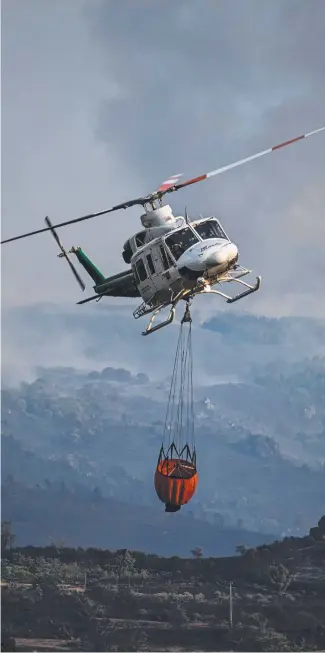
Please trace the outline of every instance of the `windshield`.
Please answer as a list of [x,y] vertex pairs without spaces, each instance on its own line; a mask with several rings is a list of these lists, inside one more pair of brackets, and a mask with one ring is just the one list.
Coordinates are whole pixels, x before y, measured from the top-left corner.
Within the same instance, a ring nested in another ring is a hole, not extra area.
[[216,220],[209,220],[196,225],[195,228],[196,232],[200,235],[202,239],[216,238],[220,238],[227,239],[226,235],[223,230],[219,224]]
[[193,245],[199,241],[199,240],[193,231],[188,227],[183,229],[166,237],[165,241],[176,261],[187,249],[189,249]]

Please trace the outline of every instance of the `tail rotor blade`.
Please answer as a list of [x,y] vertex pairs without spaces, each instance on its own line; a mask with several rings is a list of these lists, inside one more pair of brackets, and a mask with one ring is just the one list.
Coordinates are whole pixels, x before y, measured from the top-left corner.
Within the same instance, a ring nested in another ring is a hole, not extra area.
[[45,222],[47,226],[54,238],[62,254],[58,256],[63,256],[66,260],[69,265],[72,272],[80,287],[84,292],[85,288],[85,285],[82,279],[77,270],[70,259],[57,234],[48,216],[45,217]]
[[79,285],[84,292],[85,288],[85,285],[78,272],[67,254],[65,254],[65,257],[69,265],[71,270],[75,277]]
[[47,225],[55,240],[59,247],[63,254],[65,251],[57,234],[48,216],[45,217],[45,222]]

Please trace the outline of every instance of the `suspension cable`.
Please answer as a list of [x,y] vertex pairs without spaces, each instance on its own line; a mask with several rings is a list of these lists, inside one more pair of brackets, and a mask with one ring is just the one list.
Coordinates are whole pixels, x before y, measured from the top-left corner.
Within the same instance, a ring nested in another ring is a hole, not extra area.
[[[189,302],[187,302],[184,316],[181,322],[174,363],[169,394],[166,414],[163,435],[163,445],[168,442],[168,450],[173,444],[179,456],[185,448],[190,446],[195,455],[194,420],[193,377],[192,325],[192,321],[189,306]],[[184,327],[187,323],[188,328]]]

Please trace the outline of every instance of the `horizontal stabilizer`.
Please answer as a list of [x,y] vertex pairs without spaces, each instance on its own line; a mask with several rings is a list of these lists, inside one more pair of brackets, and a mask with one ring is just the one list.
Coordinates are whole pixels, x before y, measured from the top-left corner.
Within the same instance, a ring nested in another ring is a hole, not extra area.
[[77,301],[77,305],[84,304],[94,300],[97,299],[97,300],[101,298],[102,295],[95,295],[85,299],[78,302]]

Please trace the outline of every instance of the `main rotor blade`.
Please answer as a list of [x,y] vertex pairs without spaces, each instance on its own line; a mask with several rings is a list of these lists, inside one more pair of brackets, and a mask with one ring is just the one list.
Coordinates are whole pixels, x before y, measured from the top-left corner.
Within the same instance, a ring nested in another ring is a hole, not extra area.
[[325,130],[325,126],[318,129],[281,143],[258,153],[237,161],[233,163],[219,168],[181,183],[178,183],[164,191],[164,194],[176,191],[187,186],[191,185],[227,171],[273,152],[281,148],[313,135],[321,132]]
[[72,224],[80,222],[116,211],[123,209],[126,209],[130,207],[138,204],[142,205],[146,202],[146,198],[138,198],[115,206],[105,210],[87,215],[43,228],[1,241],[1,244],[3,244],[31,236],[51,230],[56,229]]
[[172,175],[171,177],[166,180],[158,187],[157,192],[160,193],[165,191],[169,188],[174,186],[183,175],[183,173],[179,173],[179,174]]
[[3,240],[0,244],[3,244],[38,234],[50,230],[59,228],[87,220],[116,211],[129,208],[136,205],[144,205],[157,199],[161,199],[166,194],[176,191],[214,176],[244,164],[281,148],[318,133],[325,131],[325,126],[318,129],[284,142],[246,158],[196,177],[188,180],[182,183],[176,183],[173,185],[169,185],[171,179],[167,180],[168,186],[167,188],[163,186],[163,190],[159,190],[145,197],[134,199],[99,212],[90,214],[41,229],[36,230],[14,237]]

